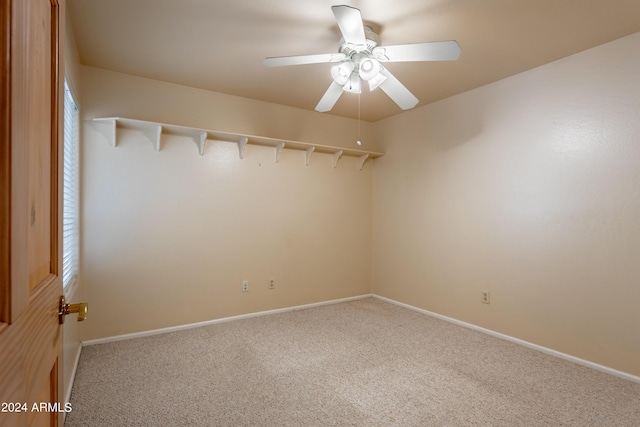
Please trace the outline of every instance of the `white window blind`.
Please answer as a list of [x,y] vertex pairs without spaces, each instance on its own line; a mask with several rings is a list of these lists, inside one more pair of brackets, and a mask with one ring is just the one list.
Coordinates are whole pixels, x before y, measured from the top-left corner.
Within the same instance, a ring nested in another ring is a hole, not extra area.
[[79,199],[78,195],[79,179],[79,149],[78,145],[79,133],[79,111],[65,80],[64,119],[64,167],[63,176],[64,184],[63,207],[63,288],[75,282],[78,272],[79,238]]

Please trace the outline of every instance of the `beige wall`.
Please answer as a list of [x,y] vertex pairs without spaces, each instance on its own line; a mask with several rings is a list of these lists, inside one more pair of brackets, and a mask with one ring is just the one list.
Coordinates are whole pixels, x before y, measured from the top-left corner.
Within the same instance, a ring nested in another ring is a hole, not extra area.
[[[209,141],[203,156],[199,156],[195,143],[189,138],[163,135],[161,152],[156,152],[141,132],[122,130],[116,149],[89,123],[85,122],[83,157],[82,277],[87,289],[92,314],[82,334],[85,340],[198,322],[235,315],[367,294],[371,285],[371,161],[360,171],[355,157],[343,157],[333,169],[331,154],[313,154],[307,167],[304,151],[284,149],[277,164],[274,148],[248,145],[242,160],[235,144]],[[183,87],[91,68],[82,67],[83,117],[122,116],[218,130],[293,139],[330,145],[347,138],[341,133],[356,128],[356,121]],[[241,293],[241,280],[250,280],[250,292]],[[273,278],[277,288],[268,291],[267,280]]]
[[[374,163],[373,254],[373,293],[413,305],[636,375],[640,375],[640,190],[640,85],[640,33],[501,81],[376,123],[386,154]],[[481,304],[480,293],[485,289],[491,291],[491,305]]]

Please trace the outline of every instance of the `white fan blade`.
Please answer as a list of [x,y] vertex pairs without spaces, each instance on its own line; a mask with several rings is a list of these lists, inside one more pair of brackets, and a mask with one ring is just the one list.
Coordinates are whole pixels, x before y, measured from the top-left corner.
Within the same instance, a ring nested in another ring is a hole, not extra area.
[[343,86],[333,81],[315,108],[316,111],[321,112],[325,112],[330,111],[343,93]]
[[363,24],[360,12],[360,10],[344,5],[332,6],[332,10],[336,19],[344,39],[346,43],[357,51],[361,51],[366,49],[367,45]]
[[265,58],[262,65],[269,67],[273,67],[295,65],[312,64],[330,62],[337,62],[345,60],[347,58],[345,54],[341,53],[333,53],[329,54],[320,54],[296,56],[274,57]]
[[409,44],[386,46],[380,46],[373,49],[373,56],[380,61],[387,62],[435,61],[457,60],[462,50],[456,41],[442,41],[440,42],[430,42],[413,44]]
[[382,66],[380,71],[386,78],[379,87],[403,110],[407,110],[416,106],[419,101],[404,85],[387,70]]

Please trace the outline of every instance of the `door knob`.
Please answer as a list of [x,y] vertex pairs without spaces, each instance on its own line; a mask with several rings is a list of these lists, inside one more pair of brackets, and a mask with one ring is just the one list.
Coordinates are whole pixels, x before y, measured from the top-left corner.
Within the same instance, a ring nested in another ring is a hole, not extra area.
[[62,324],[64,323],[65,316],[74,313],[78,313],[77,321],[82,321],[86,319],[88,311],[88,303],[83,303],[69,304],[65,302],[64,296],[61,296],[59,302],[59,309],[58,313],[59,317],[59,323]]

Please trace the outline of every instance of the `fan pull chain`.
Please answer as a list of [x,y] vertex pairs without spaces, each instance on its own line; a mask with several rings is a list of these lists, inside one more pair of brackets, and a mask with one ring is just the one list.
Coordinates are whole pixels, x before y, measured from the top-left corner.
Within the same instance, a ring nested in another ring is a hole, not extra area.
[[357,139],[356,143],[358,146],[362,145],[362,143],[360,139],[360,110],[361,106],[360,101],[361,94],[359,93],[358,93],[358,115],[357,134]]

